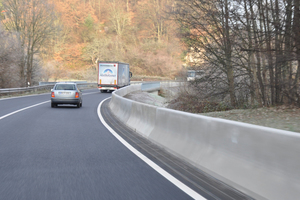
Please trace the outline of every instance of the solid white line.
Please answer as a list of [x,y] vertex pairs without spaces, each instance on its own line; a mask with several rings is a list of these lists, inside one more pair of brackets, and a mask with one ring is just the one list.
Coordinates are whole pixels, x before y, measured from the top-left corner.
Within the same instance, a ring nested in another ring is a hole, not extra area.
[[109,99],[107,98],[108,99],[104,99],[98,106],[97,110],[98,116],[103,125],[115,136],[118,140],[132,152],[146,163],[156,171],[172,183],[180,189],[191,197],[198,200],[204,200],[207,198],[205,198],[193,190],[177,179],[159,166],[149,159],[148,158],[133,147],[120,136],[106,123],[102,115],[101,116],[100,108],[105,100]]
[[10,113],[5,115],[1,117],[0,116],[0,120],[1,120],[7,117],[17,113],[28,109],[34,107],[44,104],[50,102],[50,100],[43,102],[30,106],[26,107]]

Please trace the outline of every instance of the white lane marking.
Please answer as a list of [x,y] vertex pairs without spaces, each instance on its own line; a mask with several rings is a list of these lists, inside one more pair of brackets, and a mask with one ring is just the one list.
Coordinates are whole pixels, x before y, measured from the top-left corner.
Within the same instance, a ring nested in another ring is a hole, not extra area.
[[40,94],[36,94],[23,96],[10,97],[6,98],[1,98],[0,101],[13,99],[22,98],[28,97],[39,96],[49,94],[50,96],[50,93],[44,93]]
[[[50,102],[50,100],[42,102],[41,103],[35,104],[31,106],[26,107],[10,113],[0,117],[0,121],[1,120],[7,117],[17,113],[28,109],[31,108],[44,104]],[[82,95],[87,95],[97,93],[99,92],[91,92],[93,93],[88,93]]]
[[115,136],[118,140],[132,152],[146,163],[156,171],[176,186],[191,197],[197,200],[206,200],[206,198],[205,198],[193,190],[177,179],[159,166],[149,159],[148,158],[133,147],[120,136],[106,123],[102,115],[101,116],[100,108],[105,100],[109,99],[107,97],[106,99],[105,99],[99,104],[97,110],[98,116],[103,125]]
[[[8,115],[2,115],[4,116],[0,117],[0,120],[12,115],[27,109],[35,107],[46,103],[50,102],[50,100],[42,102],[41,103],[35,104],[31,106],[29,106],[25,108],[20,109],[13,112],[6,114]],[[97,92],[89,92],[91,93],[82,94],[85,95],[99,93]]]
[[28,109],[34,107],[44,104],[50,102],[50,100],[46,101],[30,106],[26,107],[10,113],[5,115],[1,117],[0,116],[0,120],[1,120],[7,117],[17,113]]

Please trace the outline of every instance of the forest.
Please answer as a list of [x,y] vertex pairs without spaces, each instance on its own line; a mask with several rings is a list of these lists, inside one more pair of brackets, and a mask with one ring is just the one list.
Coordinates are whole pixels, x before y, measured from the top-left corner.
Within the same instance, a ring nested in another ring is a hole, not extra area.
[[142,75],[161,77],[172,79],[179,76],[184,69],[195,69],[204,73],[190,84],[196,89],[195,99],[202,102],[207,101],[232,107],[265,106],[270,106],[282,104],[292,104],[300,106],[300,4],[299,0],[163,0],[0,0],[1,23],[0,28],[0,87],[9,87],[24,86],[42,80],[57,80],[62,78],[91,80],[95,79],[97,61],[112,60],[130,63],[131,70],[135,76]]
[[[182,65],[181,59],[182,45],[177,33],[178,25],[167,16],[167,8],[175,2],[168,0],[161,1],[153,0],[134,1],[124,0],[10,0],[0,0],[1,24],[0,29],[2,37],[1,41],[3,46],[7,45],[5,52],[1,54],[7,60],[7,55],[17,57],[21,54],[16,52],[12,55],[9,51],[16,47],[21,46],[18,50],[25,49],[25,55],[21,56],[21,68],[16,68],[9,60],[10,70],[4,70],[0,83],[0,87],[8,87],[17,86],[21,83],[25,86],[29,81],[31,85],[42,79],[43,81],[64,79],[78,80],[82,79],[96,81],[96,61],[118,61],[130,63],[131,70],[135,76],[155,76],[169,78],[174,77]],[[11,72],[21,74],[20,81],[11,81],[6,73]],[[39,26],[39,30],[33,28]],[[15,57],[10,59],[16,61]]]
[[197,99],[212,101],[223,102],[223,106],[246,108],[250,106],[272,106],[284,104],[300,106],[300,86],[299,82],[300,72],[300,8],[300,0],[183,0],[177,2],[175,14],[177,21],[181,23],[182,37],[192,54],[191,58],[196,63],[195,68],[206,72],[193,84],[199,92]]

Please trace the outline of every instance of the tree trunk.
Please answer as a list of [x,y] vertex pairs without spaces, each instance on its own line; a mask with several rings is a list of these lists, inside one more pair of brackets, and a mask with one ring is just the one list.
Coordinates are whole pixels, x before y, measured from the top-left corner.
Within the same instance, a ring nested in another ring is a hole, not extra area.
[[229,0],[225,0],[225,11],[224,15],[225,19],[225,33],[224,37],[225,45],[225,56],[226,62],[227,75],[229,90],[231,104],[234,108],[236,105],[235,90],[234,79],[234,75],[232,63],[231,59],[232,53],[230,35],[229,30],[230,32],[229,21],[229,11],[228,6],[229,8],[228,1]]
[[293,88],[292,90],[293,96],[295,101],[297,101],[297,103],[300,107],[300,102],[299,95],[297,92],[300,75],[300,40],[299,36],[300,32],[300,4],[299,0],[294,0],[294,28],[295,39],[296,53],[298,64],[295,77],[292,88]]
[[292,0],[287,0],[286,11],[285,29],[284,38],[285,38],[283,55],[284,59],[282,75],[283,84],[282,89],[284,93],[283,94],[283,103],[286,104],[292,103],[291,102],[289,98],[289,92],[291,88],[292,77],[291,74],[292,70],[292,66],[290,62],[288,61],[290,58],[292,50],[291,42],[292,28],[291,30],[292,24]]
[[275,62],[275,103],[277,104],[281,103],[281,93],[282,89],[281,70],[281,61],[282,53],[280,45],[281,42],[280,41],[281,38],[280,33],[280,28],[279,9],[278,0],[275,0],[275,11],[274,13],[274,8],[271,0],[271,8],[273,17],[275,32],[275,53],[276,57]]
[[263,16],[264,20],[264,26],[266,39],[267,55],[268,66],[270,82],[271,99],[270,100],[271,105],[275,105],[275,97],[274,76],[273,61],[271,45],[271,38],[272,38],[270,25],[269,14],[267,4],[268,6],[268,0],[266,0],[265,15]]

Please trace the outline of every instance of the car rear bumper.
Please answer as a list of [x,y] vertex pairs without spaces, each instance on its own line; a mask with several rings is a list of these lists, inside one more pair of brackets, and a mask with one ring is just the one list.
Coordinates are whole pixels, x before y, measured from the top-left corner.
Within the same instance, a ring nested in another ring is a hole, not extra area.
[[51,103],[60,104],[77,104],[81,102],[82,101],[78,98],[79,99],[58,99],[52,98],[51,101]]

